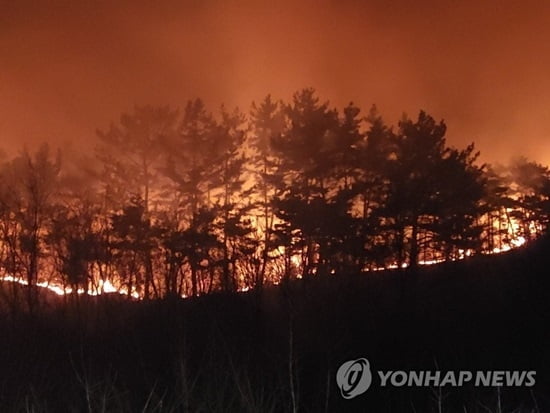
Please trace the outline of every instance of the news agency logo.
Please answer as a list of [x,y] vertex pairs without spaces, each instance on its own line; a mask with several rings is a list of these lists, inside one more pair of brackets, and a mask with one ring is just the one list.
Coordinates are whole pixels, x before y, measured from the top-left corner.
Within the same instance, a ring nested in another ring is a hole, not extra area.
[[[469,383],[477,387],[533,387],[536,383],[536,371],[448,371],[395,371],[389,370],[376,372],[380,380],[380,387],[442,387],[446,386],[459,387]],[[372,384],[373,378],[369,362],[365,357],[344,362],[337,371],[336,376],[337,384],[344,399],[352,399],[366,392]]]
[[370,371],[370,366],[368,360],[364,358],[362,358],[355,360],[351,360],[343,363],[338,370],[336,376],[337,383],[340,389],[342,397],[346,399],[351,399],[366,392],[370,386],[372,381],[372,375]]

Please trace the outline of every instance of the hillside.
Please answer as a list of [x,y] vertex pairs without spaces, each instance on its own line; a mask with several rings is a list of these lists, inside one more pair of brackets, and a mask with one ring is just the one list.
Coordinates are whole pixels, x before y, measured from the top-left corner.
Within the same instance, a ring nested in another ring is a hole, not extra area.
[[[81,300],[78,305],[56,306],[38,318],[4,316],[0,326],[0,404],[4,411],[20,411],[25,405],[34,406],[40,411],[231,411],[270,412],[292,411],[293,404],[303,412],[341,412],[364,411],[389,412],[437,412],[439,400],[443,412],[497,412],[500,398],[501,411],[550,411],[550,299],[550,239],[545,239],[498,256],[482,256],[418,269],[300,280],[264,291],[227,295],[220,294],[178,301],[134,302],[111,298]],[[536,385],[532,388],[443,388],[440,394],[437,389],[381,388],[375,382],[368,392],[352,400],[343,400],[336,385],[335,372],[343,361],[366,357],[374,369],[386,370],[537,370]]]

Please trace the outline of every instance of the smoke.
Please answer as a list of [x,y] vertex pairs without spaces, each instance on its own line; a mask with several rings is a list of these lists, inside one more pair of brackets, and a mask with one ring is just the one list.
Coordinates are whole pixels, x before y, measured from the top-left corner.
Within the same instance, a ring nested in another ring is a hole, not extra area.
[[314,86],[321,97],[340,107],[353,101],[366,111],[374,102],[389,123],[395,123],[404,111],[414,117],[421,108],[448,124],[448,141],[457,147],[475,141],[485,161],[505,160],[518,153],[544,163],[550,163],[550,50],[550,3],[506,0],[497,2],[451,1],[290,1],[268,2],[247,1],[81,2],[0,2],[0,133],[5,150],[17,149],[23,142],[90,143],[97,128],[103,128],[137,104],[168,104],[181,107],[188,98],[202,97],[213,110],[222,103],[247,110],[251,101],[261,99],[268,93],[288,100],[296,89]]

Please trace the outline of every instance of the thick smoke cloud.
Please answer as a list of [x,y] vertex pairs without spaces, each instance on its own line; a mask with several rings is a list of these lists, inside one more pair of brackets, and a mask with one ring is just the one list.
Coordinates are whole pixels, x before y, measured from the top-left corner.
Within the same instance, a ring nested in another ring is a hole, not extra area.
[[271,93],[287,100],[296,89],[313,85],[321,96],[339,107],[353,101],[367,111],[374,102],[390,123],[395,123],[404,111],[413,116],[422,108],[449,125],[449,143],[460,147],[474,140],[486,161],[505,160],[520,153],[544,163],[550,163],[550,20],[550,3],[541,1],[419,1],[282,1],[276,2],[236,1],[90,2],[13,2],[0,0],[0,135],[4,149],[12,150],[27,141],[31,145],[39,141],[89,143],[97,130],[137,104],[166,104],[181,107],[188,98],[202,97],[213,110],[222,103],[247,109],[250,102]]

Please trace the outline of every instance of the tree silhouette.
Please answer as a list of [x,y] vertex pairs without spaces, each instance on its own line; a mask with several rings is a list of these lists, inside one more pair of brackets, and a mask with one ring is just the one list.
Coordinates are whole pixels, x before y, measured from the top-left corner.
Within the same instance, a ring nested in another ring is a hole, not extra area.
[[118,268],[119,274],[126,283],[129,295],[135,290],[138,294],[142,293],[145,299],[149,299],[151,295],[160,296],[150,266],[152,253],[157,244],[158,232],[152,227],[151,222],[146,213],[144,201],[136,197],[131,200],[130,204],[124,207],[122,213],[111,215],[114,238],[110,244],[115,248],[115,258],[118,262]]
[[10,249],[13,259],[9,268],[27,280],[27,303],[31,312],[35,309],[38,300],[36,286],[39,277],[44,248],[44,238],[49,228],[54,196],[58,190],[58,176],[61,166],[60,155],[52,159],[48,145],[43,145],[33,155],[25,149],[7,165],[4,171],[4,206],[9,210],[10,230],[4,233]]
[[243,147],[245,139],[245,117],[237,110],[230,114],[222,108],[221,120],[217,125],[216,138],[219,142],[219,154],[212,154],[215,158],[213,184],[213,192],[217,193],[215,204],[217,211],[217,227],[220,235],[222,280],[221,285],[225,291],[236,291],[238,287],[238,282],[236,274],[239,263],[252,254],[255,248],[253,241],[248,236],[252,231],[249,216],[253,204],[248,200],[253,191],[252,186],[245,188],[245,156],[243,152]]
[[502,170],[502,168],[496,168],[489,165],[485,171],[486,195],[483,202],[482,211],[485,216],[485,229],[482,237],[484,241],[483,249],[490,252],[503,249],[503,242],[507,239],[508,227],[511,226],[510,217],[508,211],[512,208],[514,208],[515,202],[509,195],[509,188]]
[[112,202],[119,207],[136,195],[143,199],[145,212],[148,213],[150,205],[150,192],[158,177],[157,169],[162,165],[162,153],[163,143],[175,134],[177,112],[166,106],[162,107],[142,106],[144,107],[135,107],[133,114],[123,114],[120,118],[120,125],[112,124],[107,131],[97,130],[100,143],[96,151],[98,159],[104,164],[103,179],[107,194]]
[[393,250],[402,251],[402,239],[397,239],[395,232],[390,224],[391,218],[386,216],[385,209],[391,182],[390,170],[397,153],[397,141],[392,129],[387,126],[374,105],[369,112],[366,120],[370,126],[365,135],[364,139],[357,144],[356,160],[354,161],[357,175],[351,188],[352,208],[360,219],[359,224],[359,238],[357,242],[361,244],[362,266],[385,267],[396,262]]
[[[12,159],[3,159],[0,169],[0,262],[3,274],[27,281],[27,302],[32,312],[37,304],[36,284],[46,280],[74,289],[101,290],[110,281],[119,289],[146,299],[167,296],[195,296],[214,291],[232,292],[250,288],[261,290],[266,281],[344,273],[456,259],[476,253],[501,251],[547,232],[550,218],[550,172],[542,165],[520,158],[507,167],[481,165],[473,144],[459,150],[446,145],[446,125],[422,111],[415,120],[404,116],[395,128],[386,124],[374,105],[364,119],[359,108],[350,103],[340,111],[321,101],[312,88],[298,91],[288,104],[269,97],[251,107],[249,120],[239,110],[211,113],[200,99],[189,101],[181,113],[168,107],[137,106],[131,114],[125,114],[106,131],[99,131],[95,161],[68,147],[64,149],[66,163],[44,146],[32,154],[27,149]],[[12,303],[17,302],[17,289],[12,288]]]
[[528,240],[545,232],[548,227],[548,210],[550,179],[550,172],[547,167],[537,163],[529,161],[524,158],[517,158],[511,164],[509,168],[509,178],[511,182],[510,187],[516,190],[516,194],[512,195],[516,202],[516,207],[513,212],[513,216],[521,223],[521,235]]
[[286,122],[282,107],[282,102],[274,101],[269,94],[259,105],[252,103],[251,118],[250,122],[252,131],[250,139],[252,155],[251,167],[254,172],[255,190],[257,197],[255,204],[256,225],[261,241],[259,265],[255,267],[256,275],[255,286],[260,290],[264,283],[268,266],[271,260],[271,253],[276,250],[276,243],[274,239],[274,228],[276,217],[273,209],[272,200],[275,194],[276,188],[280,186],[282,181],[281,177],[278,173],[278,159],[273,150],[273,141],[279,139],[285,128]]
[[282,187],[278,188],[275,200],[277,215],[287,224],[278,226],[279,239],[287,241],[284,247],[301,256],[302,270],[303,276],[316,272],[318,263],[324,261],[318,254],[323,254],[325,250],[322,228],[328,217],[319,215],[326,210],[316,205],[327,201],[334,179],[333,174],[335,157],[332,149],[337,144],[339,123],[337,111],[329,109],[328,103],[320,104],[313,89],[304,89],[294,95],[292,104],[285,106],[285,115],[288,120],[288,126],[280,136],[273,140],[273,147],[280,159],[277,172],[282,176]]
[[51,228],[46,238],[51,251],[52,258],[60,276],[62,287],[70,286],[78,303],[78,293],[80,289],[87,291],[89,282],[93,280],[91,269],[94,259],[93,250],[94,252],[92,227],[93,217],[89,210],[83,209],[70,205],[65,205],[58,203],[53,210]]
[[[380,212],[386,225],[395,232],[396,258],[400,266],[408,255],[408,263],[412,268],[418,264],[421,253],[428,259],[437,257],[441,249],[445,250],[444,257],[451,258],[459,250],[464,250],[477,247],[472,243],[482,229],[473,226],[481,212],[480,203],[484,193],[481,168],[475,166],[476,155],[473,145],[461,151],[447,147],[445,139],[446,125],[442,122],[438,123],[425,112],[421,112],[415,122],[405,116],[400,122],[398,131],[395,136],[395,151],[387,159],[386,169],[388,184],[387,198]],[[457,188],[463,188],[466,192],[459,197],[456,196]]]
[[[435,218],[431,230],[434,234],[433,241],[443,253],[445,260],[459,258],[467,251],[473,251],[480,252],[482,244],[481,237],[483,227],[480,223],[480,219],[483,214],[482,203],[487,191],[483,166],[479,167],[475,163],[480,153],[474,153],[474,145],[472,144],[462,151],[454,149],[449,150],[441,161],[438,168],[435,172],[438,179],[438,183],[433,205],[434,209],[432,213]],[[460,195],[456,196],[459,189]]]

